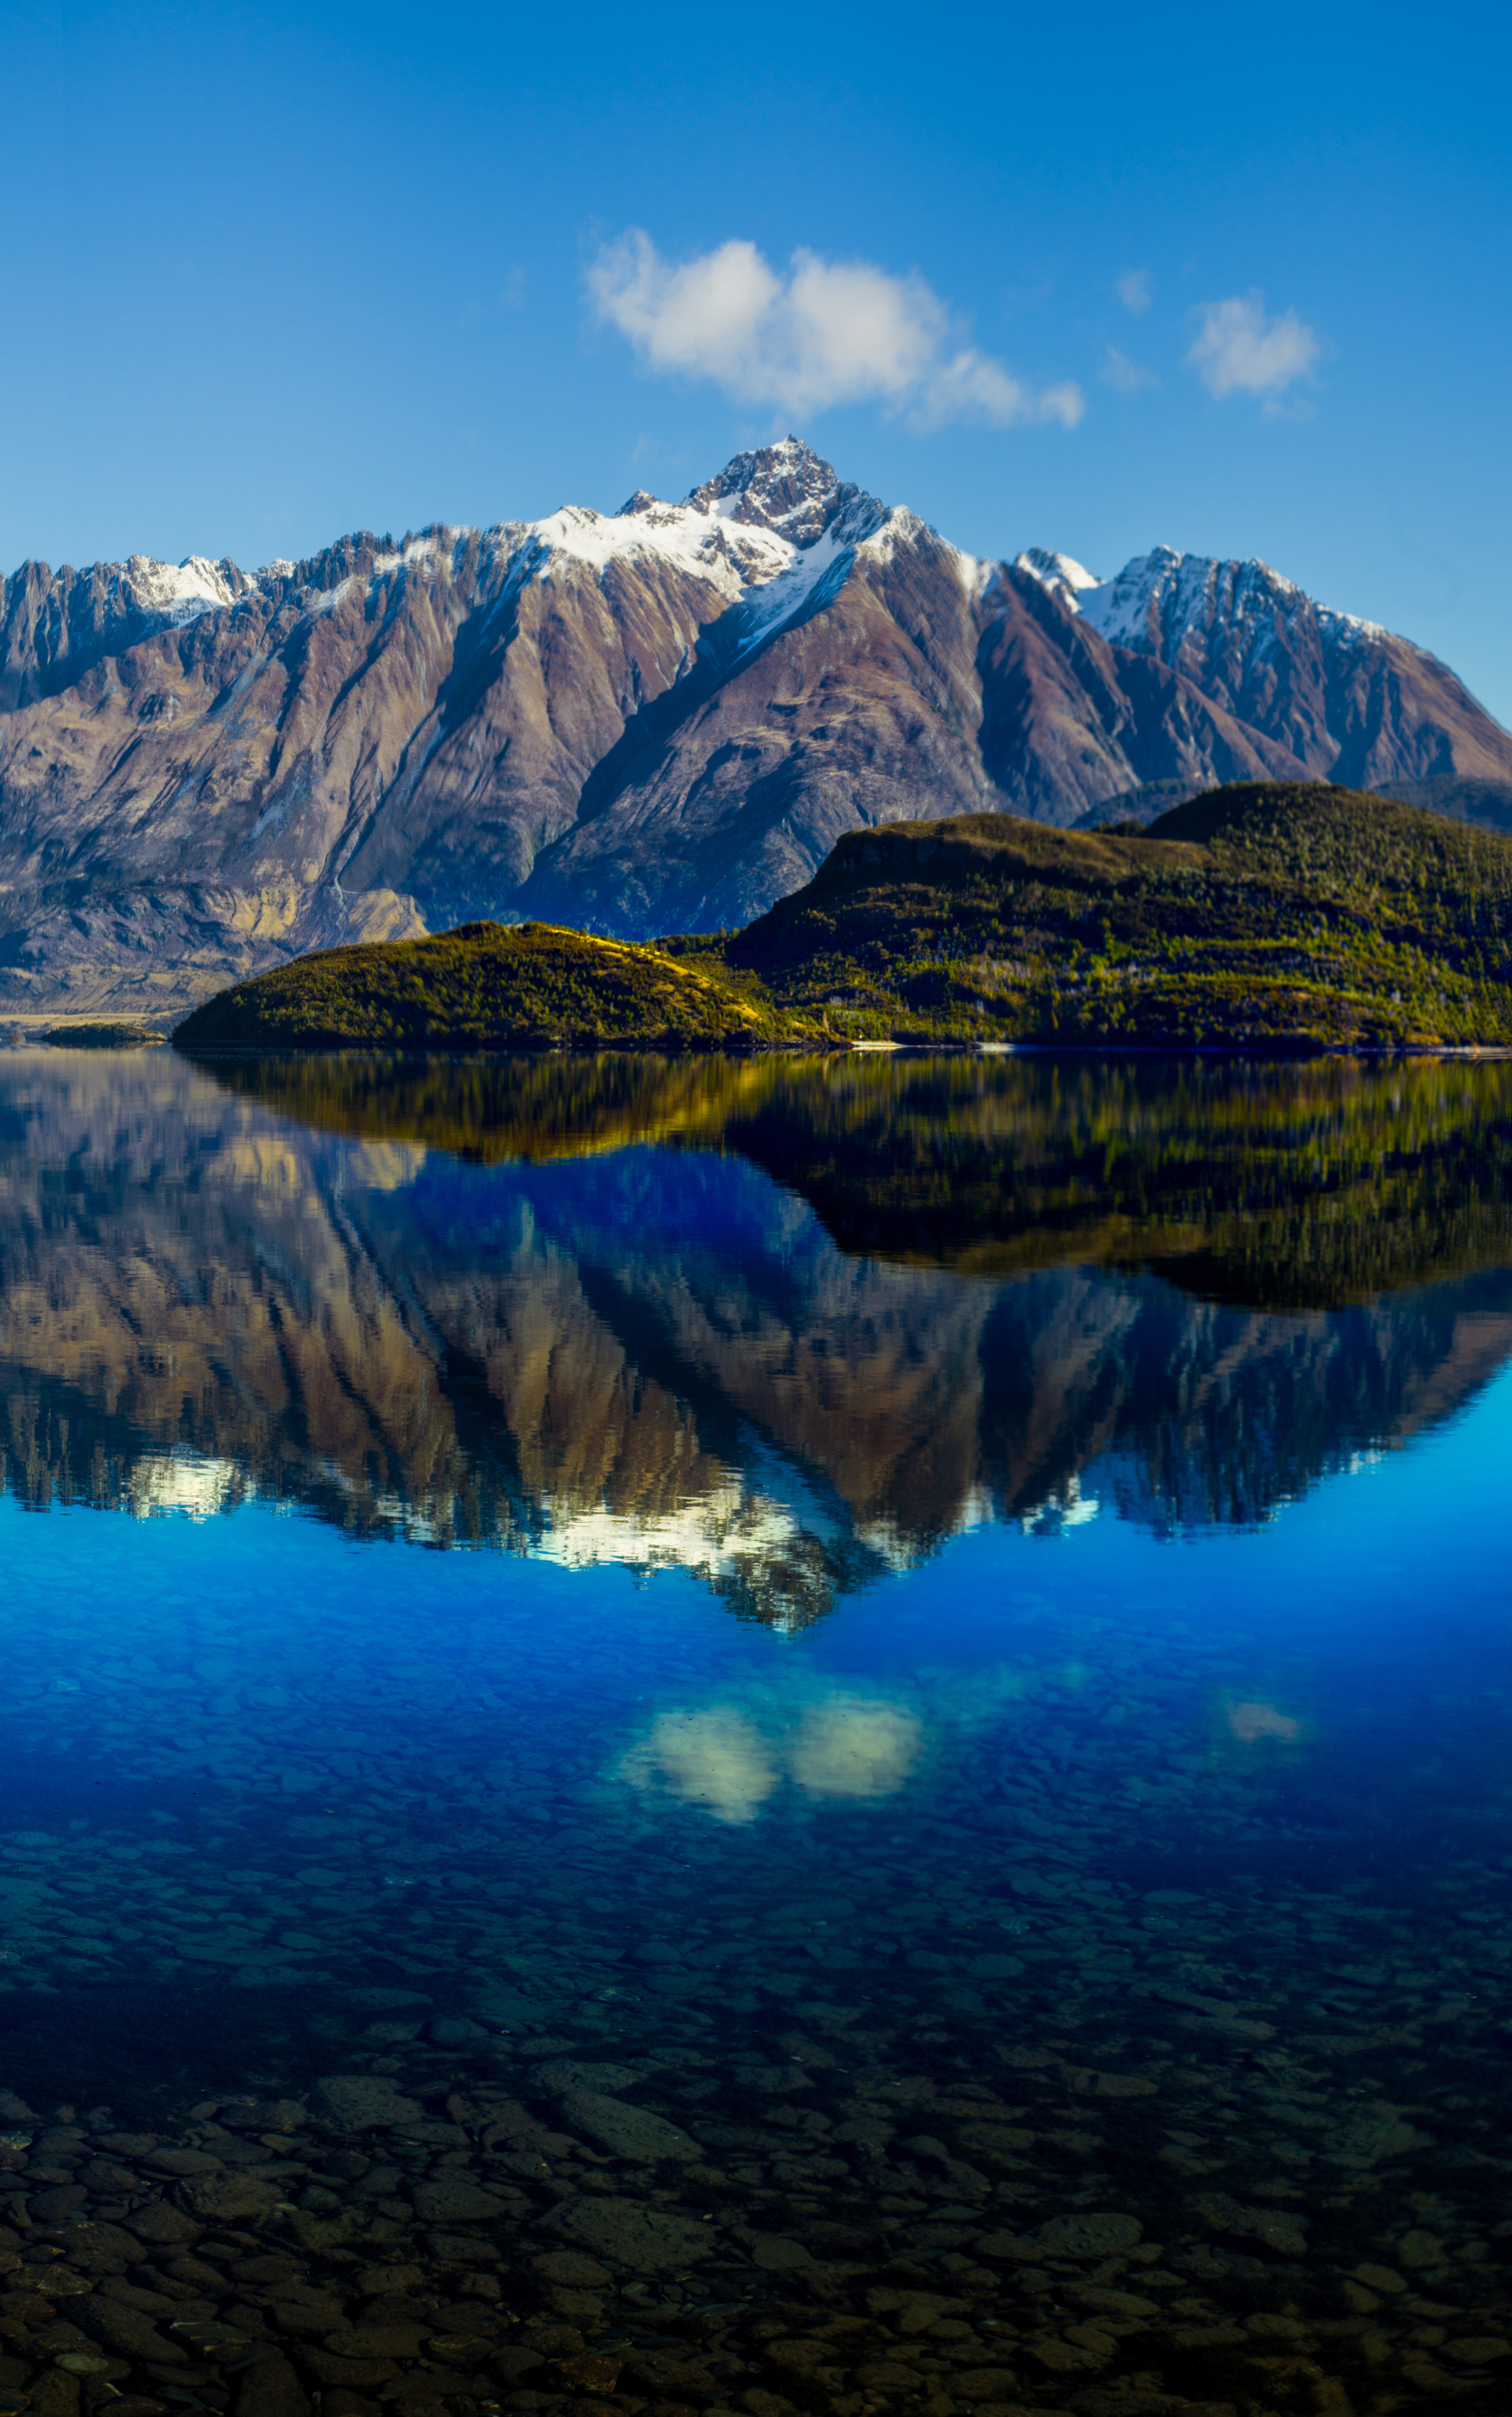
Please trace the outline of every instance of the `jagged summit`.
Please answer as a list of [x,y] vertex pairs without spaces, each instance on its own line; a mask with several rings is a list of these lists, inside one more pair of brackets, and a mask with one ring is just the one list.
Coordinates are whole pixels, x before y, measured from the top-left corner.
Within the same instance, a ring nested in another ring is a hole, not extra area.
[[635,491],[614,517],[619,521],[639,518],[669,525],[686,512],[724,525],[768,532],[798,549],[809,548],[842,520],[848,536],[869,534],[887,517],[886,507],[854,483],[841,480],[834,467],[804,441],[791,435],[776,444],[741,452],[712,477],[690,490],[680,505],[671,505],[643,490]]
[[1095,584],[1075,599],[1077,609],[1112,643],[1155,654],[1172,663],[1220,627],[1228,636],[1242,631],[1260,634],[1273,628],[1288,628],[1299,613],[1309,618],[1326,640],[1386,636],[1382,626],[1317,602],[1305,590],[1261,560],[1208,557],[1159,544],[1145,555],[1132,558],[1111,581]]
[[1104,583],[1093,572],[1068,555],[1036,546],[1022,551],[1016,558],[1015,568],[1028,573],[1052,593],[1059,595],[1073,610],[1077,609],[1079,597],[1084,592],[1100,588]]
[[843,832],[888,820],[1005,811],[1065,826],[1132,798],[1142,813],[1224,782],[1325,780],[1363,788],[1412,782],[1512,788],[1512,738],[1422,649],[1321,606],[1268,568],[1154,550],[1109,581],[1043,547],[994,563],[965,557],[904,507],[883,504],[793,436],[741,452],[678,502],[636,493],[618,514],[571,505],[542,519],[391,538],[355,532],[306,559],[243,573],[229,560],[131,561],[56,572],[33,562],[0,585],[0,1004],[161,1014],[169,983],[182,1004],[301,950],[490,918],[537,919],[627,937],[744,924],[807,881]]
[[743,452],[675,504],[638,489],[612,516],[572,506],[516,532],[546,579],[573,564],[585,564],[604,573],[613,562],[656,562],[704,581],[730,603],[742,602],[759,589],[771,589],[762,618],[800,609],[820,583],[888,523],[906,519],[839,475],[806,444],[792,436],[776,445]]
[[689,492],[687,504],[722,518],[767,527],[802,547],[814,542],[863,491],[840,479],[834,468],[803,441],[790,435],[778,444],[739,453],[716,476]]

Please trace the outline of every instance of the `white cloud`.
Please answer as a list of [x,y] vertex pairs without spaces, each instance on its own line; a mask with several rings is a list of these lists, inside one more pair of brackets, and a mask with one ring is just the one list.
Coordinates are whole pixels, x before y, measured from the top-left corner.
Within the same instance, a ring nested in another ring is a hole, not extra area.
[[830,262],[801,249],[779,274],[749,241],[731,240],[680,266],[666,262],[645,232],[634,228],[600,251],[587,272],[587,286],[600,321],[618,328],[650,369],[714,380],[737,400],[804,417],[839,403],[873,401],[905,414],[920,429],[967,420],[1004,428],[1045,420],[1074,427],[1085,407],[1079,388],[1066,383],[1036,391],[988,355],[953,344],[953,315],[926,281],[915,275],[900,278],[867,261]]
[[1142,315],[1150,306],[1153,296],[1153,292],[1149,272],[1143,268],[1126,271],[1116,281],[1115,291],[1126,308],[1134,315]]
[[1265,396],[1269,409],[1288,386],[1308,373],[1322,350],[1320,339],[1293,311],[1267,319],[1260,293],[1199,305],[1202,327],[1186,357],[1216,398],[1238,391]]
[[1102,382],[1121,392],[1129,393],[1158,388],[1159,380],[1155,372],[1136,363],[1117,347],[1109,345],[1100,375]]

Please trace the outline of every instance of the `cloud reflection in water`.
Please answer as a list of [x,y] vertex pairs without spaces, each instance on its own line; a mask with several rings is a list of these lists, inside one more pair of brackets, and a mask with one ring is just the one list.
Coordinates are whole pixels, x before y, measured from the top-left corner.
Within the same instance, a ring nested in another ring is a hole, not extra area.
[[644,1792],[665,1793],[705,1809],[714,1818],[730,1823],[749,1823],[780,1783],[780,1775],[757,1727],[733,1708],[719,1707],[701,1712],[671,1711],[658,1716],[646,1739],[624,1757],[619,1775]]
[[1267,1700],[1247,1699],[1227,1703],[1224,1714],[1230,1733],[1240,1744],[1252,1744],[1267,1739],[1286,1743],[1296,1743],[1303,1735],[1303,1723]]
[[804,1709],[793,1732],[771,1737],[734,1705],[662,1712],[617,1766],[620,1779],[645,1794],[663,1795],[698,1807],[718,1821],[733,1824],[750,1823],[787,1779],[812,1799],[874,1802],[896,1793],[918,1763],[926,1742],[923,1725],[912,1711],[885,1698],[839,1695]]
[[794,1783],[811,1796],[869,1801],[892,1795],[903,1783],[920,1757],[924,1740],[920,1724],[912,1712],[889,1702],[845,1696],[807,1711],[791,1750],[788,1769]]

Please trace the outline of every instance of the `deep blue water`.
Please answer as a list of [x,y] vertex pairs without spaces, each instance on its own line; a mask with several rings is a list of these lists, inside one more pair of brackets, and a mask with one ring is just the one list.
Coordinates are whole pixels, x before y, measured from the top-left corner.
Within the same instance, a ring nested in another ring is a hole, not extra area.
[[[824,1123],[794,1069],[761,1108],[679,1125],[661,1107],[488,1163],[499,1101],[473,1130],[315,1098],[308,1115],[159,1055],[108,1060],[24,1052],[0,1063],[0,1383],[6,1394],[0,1762],[0,2084],[28,2103],[171,2123],[193,2105],[447,2052],[464,2075],[572,2052],[682,2076],[725,2119],[763,2089],[975,2090],[1038,2143],[865,2185],[925,2255],[1082,2206],[1132,2212],[1152,2239],[1211,2237],[1240,2261],[1460,2265],[1445,2305],[1496,2305],[1512,2153],[1505,2060],[1512,1957],[1512,1646],[1505,1539],[1512,1420],[1512,1257],[1500,1226],[1504,1069],[1464,1090],[1298,1096],[1298,1133],[1247,1211],[1203,1156],[1178,1180],[1154,1165],[1160,1075],[1107,1102],[1108,1203],[1043,1172],[1038,1210],[1012,1190],[1061,1112],[1044,1072],[989,1069],[972,1167],[949,1181],[964,1106],[888,1093],[860,1208],[839,1197],[862,1145]],[[835,2164],[748,2184],[759,2229],[854,2222]],[[1358,1127],[1399,1114],[1404,1138],[1384,1177],[1361,1178]],[[1187,1150],[1205,1114],[1232,1160],[1233,1092],[1220,1086],[1180,1120]],[[1484,1214],[1470,1231],[1441,1168],[1470,1163]],[[1286,1093],[1262,1087],[1251,1143],[1257,1162]],[[1004,1210],[980,1193],[982,1149],[1001,1159]],[[931,1114],[945,1149],[916,1208]],[[885,1143],[914,1134],[895,1186]]]

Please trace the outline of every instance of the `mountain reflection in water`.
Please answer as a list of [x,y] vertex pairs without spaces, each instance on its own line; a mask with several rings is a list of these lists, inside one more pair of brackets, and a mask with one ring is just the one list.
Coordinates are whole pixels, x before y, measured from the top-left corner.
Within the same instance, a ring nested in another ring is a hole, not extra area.
[[[299,1503],[347,1528],[537,1553],[566,1563],[687,1567],[734,1610],[786,1628],[807,1623],[842,1591],[987,1518],[1051,1529],[1110,1512],[1162,1529],[1257,1521],[1356,1455],[1389,1449],[1460,1407],[1512,1351],[1512,1067],[1102,1065],[1021,1060],[534,1060],[463,1064],[314,1057],[193,1067],[162,1052],[107,1060],[25,1051],[0,1060],[0,1350],[6,1482],[30,1503],[77,1499],[211,1517],[254,1493]],[[635,1747],[626,1776],[742,1821],[776,1789],[878,1794],[910,1758],[908,1717],[850,1703],[780,1737],[718,1708],[660,1725]]]

